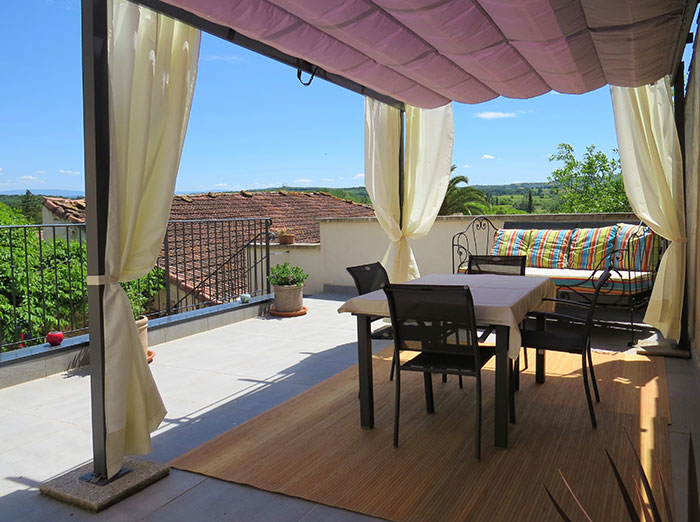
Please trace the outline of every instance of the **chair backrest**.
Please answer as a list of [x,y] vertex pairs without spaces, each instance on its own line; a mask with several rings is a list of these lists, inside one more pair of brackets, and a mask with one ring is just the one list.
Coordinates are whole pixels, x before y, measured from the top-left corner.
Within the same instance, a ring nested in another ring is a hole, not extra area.
[[378,261],[374,263],[361,265],[345,268],[353,278],[358,294],[361,295],[380,289],[382,285],[389,282],[388,276],[385,269]]
[[611,267],[607,267],[609,268],[604,269],[596,282],[594,286],[595,291],[591,299],[590,306],[587,316],[586,324],[589,331],[592,327],[593,323],[593,317],[598,298],[601,291],[608,283],[611,276]]
[[480,363],[473,300],[468,286],[454,286],[403,284],[387,284],[383,286],[387,297],[394,335],[395,353],[399,350],[428,351],[443,353],[469,353]]
[[489,274],[512,275],[516,275],[525,276],[526,256],[501,256],[479,255],[473,255],[469,257],[467,274]]

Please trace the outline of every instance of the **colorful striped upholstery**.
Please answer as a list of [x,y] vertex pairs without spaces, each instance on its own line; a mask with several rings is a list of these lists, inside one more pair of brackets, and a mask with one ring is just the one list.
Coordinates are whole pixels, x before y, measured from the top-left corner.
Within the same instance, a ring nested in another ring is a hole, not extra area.
[[543,268],[568,268],[568,249],[573,230],[568,229],[566,230],[533,230],[530,239],[531,246],[527,258],[527,262],[528,266]]
[[606,268],[610,263],[610,255],[615,245],[615,241],[617,226],[612,226],[597,228],[582,228],[574,229],[571,239],[571,243],[569,257],[569,268],[589,270]]
[[489,254],[497,256],[518,255],[527,255],[530,248],[530,244],[531,230],[519,229],[498,229],[493,239]]
[[641,225],[633,225],[621,223],[617,225],[618,231],[615,246],[615,250],[626,250],[623,254],[615,259],[613,262],[615,268],[627,270],[650,271],[656,271],[659,261],[660,249],[659,236],[655,234],[649,227]]

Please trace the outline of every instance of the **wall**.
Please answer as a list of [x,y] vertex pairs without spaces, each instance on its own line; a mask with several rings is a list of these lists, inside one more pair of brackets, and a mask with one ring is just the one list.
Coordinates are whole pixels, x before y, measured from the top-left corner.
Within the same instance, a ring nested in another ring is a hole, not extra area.
[[[271,245],[271,265],[286,262],[300,266],[310,275],[305,291],[306,295],[322,292],[325,286],[355,288],[344,267],[382,260],[389,243],[386,235],[375,218],[350,218],[346,219],[320,219],[321,245]],[[437,218],[429,234],[422,239],[410,240],[421,274],[452,272],[451,244],[453,235],[465,229],[475,216],[442,216]],[[505,221],[531,221],[533,225],[539,221],[623,221],[636,220],[633,214],[586,214],[522,215],[501,215],[487,216],[496,227],[501,227]]]

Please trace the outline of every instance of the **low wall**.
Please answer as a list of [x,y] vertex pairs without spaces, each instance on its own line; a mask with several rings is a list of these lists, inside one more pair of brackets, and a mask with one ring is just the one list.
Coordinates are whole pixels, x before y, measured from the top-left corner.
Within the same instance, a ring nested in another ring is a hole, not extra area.
[[[320,244],[271,245],[271,265],[286,262],[302,267],[310,275],[305,290],[306,295],[322,292],[325,287],[355,287],[344,267],[382,260],[389,244],[388,238],[375,218],[359,218],[337,219],[319,219],[321,240]],[[428,235],[421,239],[409,240],[421,273],[450,273],[452,269],[451,245],[454,234],[464,230],[475,216],[439,216]],[[501,227],[505,221],[532,221],[533,229],[538,221],[588,221],[594,222],[637,219],[630,213],[612,214],[560,214],[496,215],[488,216],[496,227]]]

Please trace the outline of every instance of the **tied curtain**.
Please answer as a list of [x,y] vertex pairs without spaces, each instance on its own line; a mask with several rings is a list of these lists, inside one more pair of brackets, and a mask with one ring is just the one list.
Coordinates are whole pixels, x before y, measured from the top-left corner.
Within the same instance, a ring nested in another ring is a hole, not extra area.
[[421,276],[408,239],[420,239],[430,231],[445,196],[449,180],[454,136],[453,114],[451,104],[434,109],[422,109],[406,105],[405,163],[403,189],[403,213],[401,209],[399,191],[399,159],[401,138],[401,111],[370,98],[365,98],[365,184],[374,206],[377,219],[391,242],[382,261],[391,282],[403,282]]
[[194,90],[200,43],[200,32],[184,24],[124,0],[114,0],[108,4],[109,21],[110,141],[111,154],[109,207],[105,253],[105,273],[99,282],[105,285],[103,301],[105,312],[105,405],[107,472],[110,478],[120,470],[123,455],[149,453],[152,449],[150,435],[164,418],[166,411],[141,347],[129,301],[119,282],[132,280],[146,275],[154,265],[161,248],[165,233]]
[[674,119],[670,80],[667,76],[653,84],[635,88],[611,87],[614,112],[624,184],[627,196],[636,215],[656,233],[669,240],[670,244],[661,261],[644,320],[659,330],[665,338],[679,341],[681,332],[681,320],[686,263],[685,209],[683,191],[683,168],[681,151]]

